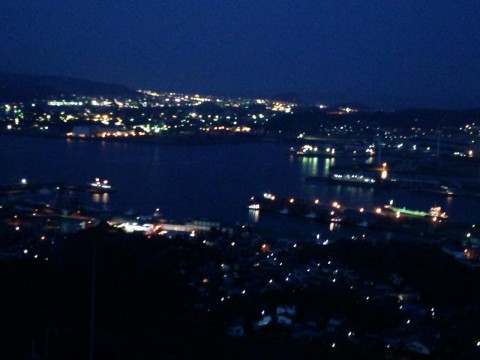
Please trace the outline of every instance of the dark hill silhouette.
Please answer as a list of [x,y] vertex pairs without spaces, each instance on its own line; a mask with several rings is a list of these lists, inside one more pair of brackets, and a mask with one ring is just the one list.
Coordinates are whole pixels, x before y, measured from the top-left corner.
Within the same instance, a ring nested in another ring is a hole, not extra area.
[[275,100],[284,102],[301,103],[302,101],[298,94],[294,92],[288,92],[286,93],[278,94],[272,97],[272,100]]
[[[446,126],[462,126],[468,123],[477,122],[480,116],[480,108],[457,110],[429,109],[411,109],[387,112],[381,111],[360,111],[342,115],[342,121],[346,123],[354,123],[359,121],[387,128],[394,126],[399,128],[408,129],[412,127],[420,127],[430,129],[442,128]],[[339,117],[337,115],[311,108],[299,109],[294,114],[279,114],[266,125],[267,131],[282,131],[295,133],[316,131],[323,126],[333,126],[338,123]]]
[[43,99],[54,96],[68,96],[74,94],[78,95],[99,96],[116,96],[133,94],[137,93],[125,86],[81,79],[62,77],[4,73],[0,72],[0,102],[14,102],[27,101],[37,99]]

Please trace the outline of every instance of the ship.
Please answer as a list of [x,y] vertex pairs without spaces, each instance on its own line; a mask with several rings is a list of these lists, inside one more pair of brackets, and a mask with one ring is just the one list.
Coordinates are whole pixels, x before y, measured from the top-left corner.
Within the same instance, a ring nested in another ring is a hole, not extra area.
[[436,195],[446,196],[448,197],[455,196],[455,194],[453,190],[447,186],[441,185],[443,186],[437,187],[438,186],[428,187],[423,187],[416,189],[414,190],[425,194]]
[[447,219],[448,217],[446,213],[441,211],[441,207],[432,207],[429,212],[426,212],[418,210],[414,210],[406,209],[405,207],[401,208],[395,207],[392,205],[385,205],[384,208],[392,212],[396,213],[397,217],[401,217],[399,216],[402,215],[409,217],[420,218],[432,218],[434,221],[438,219]]
[[87,188],[88,191],[96,193],[110,193],[116,191],[109,183],[108,180],[101,180],[100,178],[96,178],[94,182],[88,183]]
[[355,186],[361,186],[372,187],[376,185],[377,181],[374,177],[358,174],[342,174],[334,173],[329,176],[328,179],[331,182],[338,183]]
[[327,147],[326,149],[321,149],[317,146],[309,145],[303,145],[303,146],[298,149],[297,149],[293,147],[290,148],[290,153],[297,156],[304,157],[335,157],[335,150],[336,149]]

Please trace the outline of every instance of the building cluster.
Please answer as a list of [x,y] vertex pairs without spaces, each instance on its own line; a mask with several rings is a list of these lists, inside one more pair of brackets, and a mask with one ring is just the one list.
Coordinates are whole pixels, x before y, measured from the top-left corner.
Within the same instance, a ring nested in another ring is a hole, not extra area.
[[136,94],[113,97],[71,95],[57,98],[40,99],[30,102],[6,103],[0,104],[0,131],[13,133],[17,132],[82,138],[115,139],[134,138],[138,139],[156,137],[160,135],[206,135],[210,136],[231,135],[265,136],[284,139],[331,140],[354,140],[370,146],[380,145],[386,151],[435,156],[439,154],[460,157],[474,157],[478,152],[479,127],[471,115],[444,120],[444,113],[388,111],[384,112],[361,110],[347,106],[309,105],[277,100],[223,97],[194,94],[166,93],[139,90]]
[[50,134],[91,137],[128,136],[133,134],[139,136],[179,133],[189,134],[198,132],[213,131],[226,133],[244,131],[249,131],[253,128],[260,128],[274,116],[281,113],[292,113],[298,105],[293,103],[263,99],[230,98],[172,93],[157,93],[149,91],[138,91],[136,95],[112,98],[102,97],[72,96],[55,99],[40,99],[33,102],[0,104],[0,120],[3,131],[33,131],[45,134]]
[[[202,219],[180,223],[165,220],[158,212],[146,216],[130,213],[123,214],[82,208],[65,190],[75,188],[72,184],[54,184],[33,187],[26,180],[15,186],[3,188],[0,206],[2,242],[2,261],[59,262],[62,255],[59,245],[68,241],[70,235],[89,228],[104,226],[116,231],[136,234],[160,243],[168,242],[172,245],[163,251],[176,254],[180,260],[169,271],[180,279],[189,296],[182,300],[186,308],[210,318],[220,332],[226,337],[265,341],[275,344],[301,344],[339,353],[380,350],[390,354],[412,354],[433,355],[447,351],[446,346],[457,346],[451,338],[455,328],[462,326],[454,315],[465,316],[461,308],[449,306],[445,299],[434,297],[428,285],[416,282],[416,266],[421,266],[422,257],[414,256],[420,263],[413,262],[407,267],[403,266],[402,252],[388,250],[398,245],[385,243],[378,251],[377,239],[366,236],[343,238],[325,238],[320,234],[279,237],[269,233],[262,233],[243,225],[225,225],[218,221]],[[452,259],[451,255],[461,260],[453,266],[462,267],[468,261],[474,260],[473,250],[478,241],[474,226],[461,244],[465,250],[461,259],[456,248],[447,245],[432,256]],[[462,339],[469,352],[476,353],[480,348],[480,334],[467,329],[468,335]],[[380,258],[372,268],[372,253],[397,263],[398,268],[382,265]],[[418,244],[410,243],[409,252],[424,251]],[[45,198],[53,196],[55,202],[46,202]],[[397,246],[406,247],[404,240]]]

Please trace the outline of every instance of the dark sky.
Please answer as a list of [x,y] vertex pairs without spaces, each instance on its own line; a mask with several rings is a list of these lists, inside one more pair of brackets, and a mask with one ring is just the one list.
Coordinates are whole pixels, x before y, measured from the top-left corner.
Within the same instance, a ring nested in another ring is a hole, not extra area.
[[172,0],[105,0],[89,1],[53,0],[2,0],[0,4],[0,71],[69,76],[124,84],[132,87],[164,91],[177,91],[232,95],[267,96],[294,91],[307,100],[327,103],[353,101],[381,108],[416,106],[429,106],[450,108],[480,106],[480,1],[442,0],[423,1],[419,0],[390,1],[384,0],[331,1],[325,0],[257,0],[202,0],[194,1]]

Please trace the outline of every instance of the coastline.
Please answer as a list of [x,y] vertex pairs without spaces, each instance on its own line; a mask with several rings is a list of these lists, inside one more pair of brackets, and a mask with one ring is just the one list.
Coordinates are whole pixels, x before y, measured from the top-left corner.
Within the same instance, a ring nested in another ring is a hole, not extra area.
[[183,135],[157,135],[145,137],[108,137],[103,138],[95,137],[77,137],[60,134],[46,133],[34,133],[26,131],[13,131],[0,131],[0,136],[11,136],[26,137],[45,138],[95,142],[123,143],[136,144],[165,145],[221,145],[255,143],[261,143],[268,142],[272,143],[281,142],[281,139],[260,135]]

